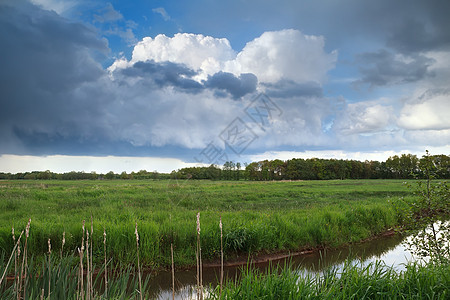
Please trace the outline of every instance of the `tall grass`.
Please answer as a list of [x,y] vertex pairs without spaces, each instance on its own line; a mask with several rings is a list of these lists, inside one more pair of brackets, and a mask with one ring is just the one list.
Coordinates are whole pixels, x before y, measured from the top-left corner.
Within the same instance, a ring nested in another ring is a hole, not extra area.
[[[82,223],[82,231],[81,248],[77,248],[79,257],[73,255],[61,256],[52,250],[51,239],[47,240],[48,251],[46,259],[41,260],[41,267],[35,260],[33,256],[28,261],[27,250],[27,239],[24,246],[22,262],[19,267],[21,273],[17,276],[17,265],[14,266],[14,277],[12,283],[5,280],[5,276],[10,270],[11,259],[20,257],[19,250],[20,241],[24,232],[26,237],[30,236],[31,218],[17,239],[12,228],[12,235],[15,245],[6,265],[0,264],[3,275],[0,280],[0,299],[44,299],[45,294],[47,299],[109,299],[134,297],[138,294],[141,300],[148,284],[148,278],[142,284],[140,267],[137,279],[131,267],[118,263],[114,271],[115,277],[110,281],[108,287],[107,274],[106,247],[106,232],[104,232],[104,241],[105,263],[94,279],[94,268],[90,259],[90,254],[92,250],[89,231],[85,231],[85,222]],[[136,222],[136,241],[139,254],[139,239]],[[85,263],[87,267],[85,274],[84,269]],[[2,263],[5,257],[0,257]],[[103,282],[102,271],[105,275]],[[91,233],[93,224],[91,220]],[[63,235],[63,245],[65,236]],[[86,280],[86,286],[83,285]]]
[[[49,294],[47,288],[48,283],[51,282],[51,299],[65,300],[68,299],[80,299],[81,295],[78,293],[77,288],[80,268],[77,257],[65,256],[62,260],[51,253],[51,262],[57,263],[50,263],[50,260],[43,260],[40,266],[32,257],[27,267],[28,270],[26,291],[21,294],[21,299],[39,299],[42,292],[42,287],[45,287],[45,294]],[[132,299],[140,296],[139,287],[139,281],[132,266],[126,266],[118,265],[113,271],[114,277],[109,279],[108,290],[105,289],[105,284],[103,274],[104,268],[97,273],[93,275],[93,290],[95,291],[92,299]],[[0,285],[0,298],[3,300],[16,300],[17,296],[13,284],[4,284]],[[148,290],[148,278],[142,282],[142,291]]]
[[[23,231],[22,231],[14,247],[10,257],[4,269],[3,275],[2,276],[0,280],[0,287],[2,283],[9,268],[9,267],[12,257],[16,255],[16,250],[20,243],[20,240],[23,234]],[[14,276],[14,281],[16,281],[16,265],[15,263]],[[16,284],[14,284],[14,288],[16,288]],[[13,235],[14,237],[14,232]],[[15,242],[15,237],[14,240]]]
[[304,275],[288,266],[271,268],[266,274],[248,267],[243,269],[243,275],[241,279],[227,282],[221,293],[219,288],[213,289],[209,295],[209,299],[327,299],[450,299],[450,265],[421,265],[413,263],[406,266],[406,271],[398,272],[380,262],[375,262],[363,267],[347,263],[343,269],[332,268],[319,275]]
[[[109,235],[108,253],[114,260],[135,264],[136,254],[129,255],[127,250],[134,246],[133,228],[137,220],[140,225],[141,264],[147,267],[171,267],[170,244],[176,246],[175,265],[180,266],[195,265],[196,242],[197,234],[191,222],[198,211],[202,211],[202,260],[221,259],[221,249],[217,221],[222,215],[223,226],[223,254],[225,259],[242,254],[287,250],[295,251],[301,248],[332,247],[363,239],[399,224],[400,219],[387,200],[404,196],[406,200],[410,192],[397,181],[354,181],[300,182],[215,182],[205,181],[187,182],[183,185],[173,186],[166,181],[149,181],[65,182],[52,181],[43,186],[34,182],[3,182],[4,187],[0,192],[0,209],[0,247],[10,254],[14,244],[10,238],[11,226],[26,223],[26,216],[32,216],[34,233],[28,239],[27,252],[36,256],[44,256],[47,238],[57,242],[65,231],[65,244],[53,243],[54,251],[69,255],[79,247],[83,235],[79,227],[79,220],[93,217],[97,226],[105,228]],[[93,230],[91,221],[90,240],[90,267],[103,261],[102,232]],[[14,201],[20,204],[13,210],[3,209],[6,201]]]
[[[216,288],[207,288],[205,294],[202,279],[202,269],[200,235],[200,214],[197,213],[197,298],[222,299],[388,299],[420,299],[424,298],[439,299],[448,299],[450,295],[450,264],[429,264],[425,266],[413,263],[406,266],[406,271],[397,273],[394,269],[378,262],[363,266],[353,265],[350,260],[341,268],[331,268],[316,276],[309,274],[305,275],[289,266],[271,268],[265,273],[251,268],[251,264],[242,270],[240,279],[229,280],[222,286],[222,278]],[[106,240],[106,233],[103,234],[104,240],[105,263],[101,270],[94,275],[94,268],[90,266],[89,255],[91,248],[89,231],[85,231],[85,224],[83,220],[81,246],[78,250],[79,258],[74,255],[60,257],[51,247],[50,239],[48,239],[48,258],[41,261],[41,267],[32,255],[30,260],[23,258],[21,281],[24,288],[17,290],[14,284],[4,284],[3,275],[0,281],[0,299],[44,299],[45,293],[48,299],[114,299],[147,298],[149,277],[142,282],[139,257],[140,247],[140,237],[135,222],[135,231],[138,274],[136,275],[133,266],[118,263],[113,271],[114,276],[107,281]],[[12,258],[20,242],[23,232],[17,240],[16,245],[4,269],[4,275],[8,272]],[[25,229],[26,234],[30,234],[30,220]],[[174,270],[172,266],[172,285],[174,285]],[[219,226],[222,230],[222,223],[220,218]],[[84,264],[88,266],[84,274]],[[173,258],[173,246],[171,252]]]

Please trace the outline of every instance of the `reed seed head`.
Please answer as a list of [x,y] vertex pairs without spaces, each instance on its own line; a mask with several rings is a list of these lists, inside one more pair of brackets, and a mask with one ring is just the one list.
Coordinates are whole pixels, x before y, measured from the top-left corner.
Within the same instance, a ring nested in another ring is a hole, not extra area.
[[201,230],[200,227],[200,211],[197,215],[197,232],[199,235]]
[[12,226],[12,236],[14,243],[15,241],[15,235],[14,226]]
[[65,244],[65,230],[63,233],[62,244],[63,247]]
[[137,226],[137,221],[135,225],[135,230],[136,240],[138,243],[139,239],[139,236]]
[[26,238],[30,237],[29,236],[29,231],[31,222],[31,218],[30,218],[27,224],[25,232]]
[[48,254],[51,254],[51,240],[49,237],[48,242]]
[[220,216],[219,225],[219,226],[222,231],[223,226],[222,228],[222,221]]

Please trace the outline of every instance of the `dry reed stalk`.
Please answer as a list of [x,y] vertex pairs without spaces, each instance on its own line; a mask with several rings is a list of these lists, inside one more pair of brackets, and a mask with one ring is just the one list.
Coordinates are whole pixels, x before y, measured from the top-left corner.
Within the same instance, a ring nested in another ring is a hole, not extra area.
[[84,282],[83,273],[83,258],[84,246],[83,244],[81,248],[82,249],[78,248],[78,251],[80,259],[80,264],[79,281],[79,293],[81,297],[82,300],[84,299],[84,291],[83,280]]
[[84,271],[83,264],[84,248],[84,244],[85,226],[85,220],[83,220],[82,225],[82,237],[81,250],[79,247],[78,250],[80,258],[80,291],[81,299],[84,300]]
[[91,289],[92,290],[90,290],[92,297],[94,293],[93,292],[93,254],[92,256],[93,248],[93,217],[91,214],[91,237],[90,254],[90,268],[91,272],[90,276],[90,280],[91,286],[90,284]]
[[197,300],[199,299],[200,282],[199,269],[199,250],[198,252],[199,246],[199,213],[197,216],[197,237],[196,254],[197,272],[197,296]]
[[90,269],[89,244],[89,230],[87,230],[86,233],[86,257],[87,265],[86,284],[86,299],[89,300],[90,300],[91,296],[91,290],[90,273]]
[[81,244],[84,249],[84,244],[85,228],[85,220],[83,220],[82,223],[82,242]]
[[104,240],[103,239],[104,247],[104,256],[105,274],[105,298],[107,299],[108,284],[107,277],[107,261],[106,244],[106,231],[104,227],[104,234],[103,232]]
[[41,291],[41,295],[40,299],[43,300],[44,298],[44,289],[43,287]]
[[221,298],[223,282],[224,268],[223,251],[223,227],[221,217],[220,218],[219,225],[220,229],[221,247],[221,264],[220,281],[220,287],[219,298]]
[[197,300],[199,299],[199,284],[200,286],[199,279],[199,265],[198,248],[198,241],[197,244],[196,254],[197,270],[197,274],[196,279],[197,277],[197,283],[196,287],[197,291]]
[[[14,291],[16,291],[17,285],[17,252],[14,252]],[[13,243],[15,246],[16,242],[15,235],[14,226],[12,226],[12,233]]]
[[60,254],[62,260],[63,254],[63,250],[65,243],[65,232],[64,230],[62,240],[61,252]]
[[18,239],[18,240],[13,249],[10,257],[6,266],[3,274],[0,280],[0,287],[1,285],[1,284],[5,276],[10,263],[18,245],[20,242],[20,240],[24,232],[22,231]]
[[49,254],[48,261],[48,277],[49,275],[48,284],[48,299],[50,299],[51,283],[51,250],[51,241],[49,237],[48,242],[48,256]]
[[171,253],[172,269],[172,299],[174,300],[175,298],[175,283],[174,268],[174,264],[173,249],[173,245],[171,242]]
[[[17,284],[15,292],[17,297],[17,300],[20,300],[19,293],[19,285],[20,275],[18,271],[17,273]],[[20,256],[21,252],[20,247],[20,238],[19,236],[17,249],[18,263],[20,260]],[[23,231],[22,232],[23,234]]]
[[201,231],[200,224],[200,213],[198,213],[197,216],[197,266],[197,272],[198,280],[197,278],[198,288],[198,299],[202,300],[203,298],[202,274],[202,266],[201,251],[200,232]]
[[[78,277],[77,284],[77,293],[76,298],[77,300],[79,299],[81,294],[80,287],[81,283],[80,278],[81,271],[79,270],[78,269],[77,279]],[[77,248],[78,253],[80,253],[80,248]]]
[[139,253],[139,236],[137,228],[137,223],[136,221],[135,228],[136,241],[137,247],[137,255],[138,271],[139,285],[139,289],[140,299],[142,300],[143,298],[142,289],[141,272],[140,268]]
[[30,218],[26,226],[25,233],[25,238],[26,236],[24,247],[22,264],[21,269],[21,276],[20,280],[19,287],[18,299],[22,299],[21,298],[22,286],[23,288],[23,294],[25,299],[26,293],[26,286],[27,266],[27,242],[29,235],[29,231],[31,223],[31,218]]

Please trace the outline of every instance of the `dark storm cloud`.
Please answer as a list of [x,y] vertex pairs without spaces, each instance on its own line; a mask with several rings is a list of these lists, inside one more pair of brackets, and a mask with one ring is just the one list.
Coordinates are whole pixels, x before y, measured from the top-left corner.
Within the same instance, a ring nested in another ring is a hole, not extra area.
[[[211,1],[193,0],[180,5],[190,20],[197,20],[191,24],[191,31],[215,32],[219,35],[224,35],[228,32],[238,32],[252,23],[252,34],[257,34],[256,27],[265,30],[271,30],[283,28],[296,28],[308,34],[322,35],[326,37],[328,47],[332,50],[344,47],[353,47],[359,42],[375,41],[381,43],[394,42],[398,48],[420,51],[425,48],[429,49],[430,44],[423,43],[424,39],[417,40],[412,29],[407,27],[408,20],[415,20],[426,27],[426,31],[434,46],[449,45],[450,39],[450,19],[448,15],[450,8],[450,0],[398,0],[394,1],[388,0],[367,1],[353,0],[344,0],[338,1],[332,0],[310,1],[287,0],[273,1],[269,0],[249,1],[232,0],[228,1]],[[236,40],[231,40],[232,44],[238,44],[237,48],[245,46],[247,38],[239,39],[240,34]],[[235,16],[234,22],[230,22],[230,16]],[[373,44],[367,43],[368,47]]]
[[[109,51],[106,40],[102,39],[91,27],[69,21],[55,13],[23,1],[17,1],[10,4],[0,3],[0,55],[2,62],[0,69],[0,153],[43,155],[53,154],[104,155],[144,155],[150,155],[162,147],[166,148],[175,145],[186,147],[203,147],[202,140],[216,123],[223,122],[209,112],[203,111],[203,107],[209,103],[200,92],[210,89],[215,91],[219,89],[236,96],[255,89],[254,75],[244,75],[235,79],[234,84],[220,85],[221,76],[214,77],[215,81],[208,87],[192,79],[198,73],[184,65],[167,62],[158,63],[152,62],[137,63],[125,70],[112,73],[116,80],[96,61]],[[184,138],[194,131],[200,137],[196,139]],[[166,93],[164,87],[172,87],[173,91]],[[202,118],[193,118],[197,114],[202,114]],[[215,107],[213,111],[222,111]]]
[[280,98],[303,97],[323,97],[323,91],[320,85],[314,82],[308,83],[297,83],[293,81],[289,80],[281,80],[276,83],[266,83],[262,84],[267,88],[265,93],[271,97]]
[[56,13],[42,10],[30,4],[19,2],[20,4],[15,7],[2,3],[0,13],[0,32],[1,44],[0,53],[2,60],[1,83],[7,88],[12,83],[16,85],[24,82],[39,87],[56,90],[63,90],[77,85],[82,82],[91,81],[100,75],[103,71],[100,65],[94,62],[91,58],[89,51],[95,49],[106,53],[107,49],[106,41],[99,39],[93,31],[78,23],[72,23],[60,17]]
[[106,41],[99,38],[96,33],[89,28],[79,23],[73,23],[51,11],[47,11],[23,1],[8,3],[1,2],[0,7],[0,56],[2,60],[0,71],[0,136],[1,142],[0,153],[14,152],[14,147],[19,147],[25,143],[17,133],[39,133],[43,135],[67,137],[73,135],[80,137],[91,124],[94,116],[101,112],[101,98],[86,97],[80,86],[89,86],[106,74],[101,66],[93,59],[93,55],[109,52]]
[[230,73],[221,71],[211,76],[208,76],[208,79],[204,83],[205,87],[219,90],[219,93],[216,93],[216,95],[227,95],[222,93],[225,92],[229,93],[234,99],[238,99],[247,94],[255,91],[258,80],[254,74],[248,73],[240,74],[239,78]]
[[204,89],[200,83],[190,78],[198,74],[197,73],[184,65],[171,62],[161,62],[147,61],[145,62],[138,62],[132,65],[134,66],[118,71],[127,77],[138,77],[144,80],[151,82],[160,88],[168,86],[172,86],[185,92],[192,93],[197,93]]
[[435,60],[419,55],[415,55],[410,57],[405,57],[401,58],[397,57],[391,52],[383,49],[376,52],[369,53],[365,53],[358,55],[357,60],[360,64],[359,70],[362,75],[362,78],[354,83],[357,85],[362,84],[368,84],[371,86],[382,86],[386,85],[413,82],[420,80],[428,76],[434,75],[428,71],[428,68]]
[[388,35],[387,45],[392,47],[403,53],[415,53],[433,50],[437,50],[450,49],[450,20],[449,16],[450,8],[450,1],[443,0],[421,1],[421,3],[410,4],[418,7],[416,16],[404,16],[394,23],[392,33]]
[[159,88],[172,87],[179,91],[194,94],[198,93],[206,89],[212,89],[217,97],[226,97],[230,95],[235,99],[239,99],[243,96],[256,90],[257,80],[256,76],[250,73],[242,74],[238,77],[230,73],[224,72],[219,72],[209,77],[201,83],[191,78],[199,73],[182,64],[170,62],[156,62],[152,60],[143,62],[136,62],[130,67],[119,69],[114,72],[116,78],[118,75],[123,77],[117,78],[123,81],[132,78],[137,78],[145,84]]
[[[141,62],[109,74],[99,63],[109,51],[107,41],[99,37],[100,32],[109,37],[112,33],[134,41],[133,27],[111,4],[96,16],[95,28],[66,19],[21,0],[0,1],[0,153],[30,154],[127,155],[153,155],[156,147],[162,156],[171,147],[178,146],[172,153],[175,157],[187,149],[201,148],[223,129],[241,108],[239,101],[232,101],[256,90],[258,79],[252,74],[235,75],[223,72],[216,73],[200,83],[192,79],[199,73],[183,65],[172,63]],[[448,49],[450,37],[449,1],[378,1],[362,2],[358,0],[290,1],[271,2],[264,0],[257,3],[250,1],[212,2],[195,5],[190,2],[180,9],[191,20],[198,22],[198,29],[186,23],[186,31],[230,38],[234,49],[241,49],[253,38],[265,31],[294,28],[312,37],[324,36],[326,51],[337,49],[343,60],[353,60],[355,53],[363,53],[358,59],[361,76],[360,83],[375,86],[417,81],[431,75],[429,69],[433,61],[425,57],[426,51]],[[268,94],[285,104],[284,121],[275,123],[277,134],[260,140],[261,150],[266,148],[265,140],[279,147],[296,143],[300,145],[319,145],[326,142],[322,134],[325,120],[335,115],[335,110],[327,100],[317,101],[316,97],[324,99],[322,87],[314,84],[281,81],[264,86]],[[370,117],[383,110],[374,104],[375,110],[369,108],[365,110]],[[445,80],[446,76],[438,76],[439,69],[433,67],[437,79]],[[355,73],[338,70],[334,75]],[[222,99],[216,102],[210,91]],[[300,101],[291,101],[290,97],[301,97]]]

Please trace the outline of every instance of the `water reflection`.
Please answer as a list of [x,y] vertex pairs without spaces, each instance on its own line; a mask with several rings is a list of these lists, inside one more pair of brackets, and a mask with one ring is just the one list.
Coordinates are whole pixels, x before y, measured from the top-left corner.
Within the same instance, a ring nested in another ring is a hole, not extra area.
[[[328,267],[334,266],[339,268],[347,258],[352,258],[354,263],[366,265],[377,260],[383,260],[387,266],[391,266],[399,271],[405,269],[405,264],[412,260],[413,256],[402,242],[404,237],[397,235],[380,237],[370,241],[341,248],[332,250],[325,250],[307,254],[300,255],[286,259],[276,260],[269,262],[254,264],[254,267],[264,271],[271,265],[281,264],[282,265],[290,261],[294,267],[306,273],[312,273],[316,274]],[[176,271],[175,275],[176,287],[175,293],[176,299],[195,299],[196,269],[194,269]],[[172,299],[171,272],[162,272],[150,278],[150,297],[153,299]],[[209,267],[203,269],[203,280],[204,286],[217,286],[220,273],[220,267]],[[224,267],[225,278],[234,280],[239,275],[240,267]]]

